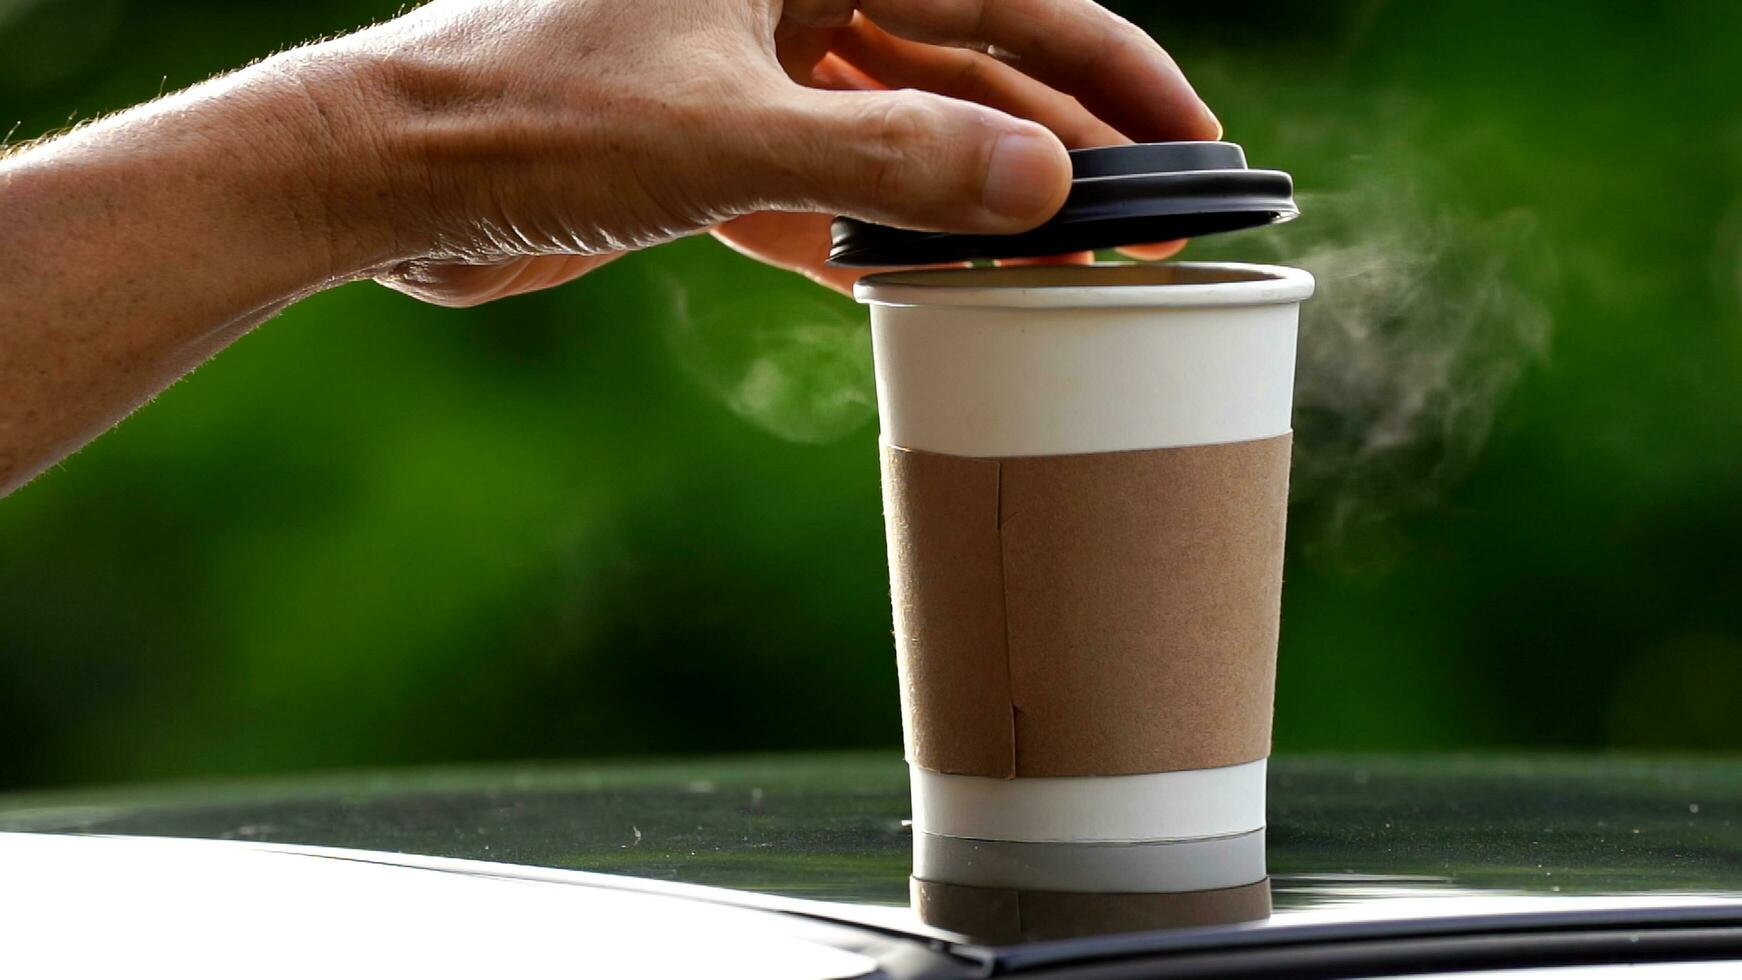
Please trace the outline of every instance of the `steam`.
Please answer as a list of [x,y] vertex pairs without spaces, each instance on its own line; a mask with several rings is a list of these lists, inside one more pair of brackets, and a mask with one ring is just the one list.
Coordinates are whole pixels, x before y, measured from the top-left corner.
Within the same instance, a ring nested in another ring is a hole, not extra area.
[[1742,198],[1732,202],[1718,227],[1717,242],[1712,261],[1712,280],[1718,291],[1720,300],[1725,306],[1742,310]]
[[1524,209],[1481,218],[1441,204],[1406,182],[1356,170],[1349,189],[1299,196],[1304,219],[1226,244],[1248,260],[1279,262],[1305,268],[1318,279],[1317,295],[1302,308],[1296,400],[1295,534],[1305,533],[1309,544],[1341,544],[1349,533],[1377,527],[1393,515],[1434,505],[1476,462],[1494,427],[1498,411],[1529,365],[1547,358],[1554,323],[1545,295],[1556,275],[1533,215]]
[[[1547,294],[1557,277],[1534,216],[1526,210],[1481,215],[1457,206],[1458,195],[1428,168],[1393,156],[1341,165],[1338,188],[1298,195],[1304,217],[1288,225],[1201,240],[1184,257],[1265,262],[1304,267],[1318,278],[1318,292],[1302,309],[1297,385],[1292,537],[1310,549],[1352,560],[1362,549],[1345,547],[1350,536],[1383,530],[1394,517],[1434,506],[1471,468],[1489,439],[1506,398],[1529,368],[1547,357],[1553,325]],[[668,279],[667,339],[684,369],[737,415],[783,439],[816,444],[843,438],[875,420],[875,390],[865,313],[849,301],[797,283],[756,290],[741,283],[694,283]]]
[[665,320],[667,341],[684,371],[736,415],[784,440],[813,444],[831,443],[865,426],[877,415],[870,336],[863,312],[849,300],[833,297],[804,282],[795,290],[733,290],[686,284],[668,275],[662,281],[671,309]]

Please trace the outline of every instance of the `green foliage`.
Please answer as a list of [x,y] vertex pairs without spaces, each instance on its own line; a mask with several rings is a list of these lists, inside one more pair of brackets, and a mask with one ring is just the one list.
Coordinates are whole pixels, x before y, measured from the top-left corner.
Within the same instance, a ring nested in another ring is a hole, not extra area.
[[[853,305],[697,239],[634,256],[559,291],[462,312],[431,309],[364,283],[313,298],[261,329],[56,471],[0,503],[0,776],[0,785],[407,762],[796,747],[894,746],[899,738],[864,317]],[[1193,256],[1303,263],[1322,279],[1303,324],[1297,469],[1278,696],[1279,748],[1542,746],[1737,747],[1742,632],[1742,122],[1733,45],[1742,17],[1725,4],[1482,3],[1204,6],[1188,13],[1124,4],[1174,51],[1256,163],[1294,171],[1307,215],[1288,227],[1197,243]],[[21,139],[176,88],[289,43],[393,13],[393,4],[232,5],[0,0],[0,126]]]

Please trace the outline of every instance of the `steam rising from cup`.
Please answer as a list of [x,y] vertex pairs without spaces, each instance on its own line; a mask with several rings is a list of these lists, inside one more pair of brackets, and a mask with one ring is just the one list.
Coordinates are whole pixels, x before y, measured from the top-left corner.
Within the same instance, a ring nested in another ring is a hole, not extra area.
[[696,302],[698,289],[668,273],[658,279],[670,310],[663,323],[668,344],[683,371],[737,416],[779,438],[796,443],[817,444],[834,442],[865,427],[876,415],[870,334],[862,310],[850,301],[805,285],[805,293],[731,294],[717,290]]
[[1433,203],[1409,181],[1357,170],[1351,189],[1300,196],[1305,217],[1282,233],[1265,228],[1230,242],[1207,242],[1193,251],[1228,253],[1257,261],[1284,261],[1310,271],[1321,285],[1316,300],[1302,311],[1296,396],[1294,482],[1297,534],[1311,547],[1326,548],[1398,514],[1435,505],[1446,488],[1466,474],[1488,441],[1498,408],[1531,365],[1546,360],[1554,326],[1546,295],[1557,277],[1531,213],[1520,209],[1485,217]]
[[[1333,552],[1351,535],[1382,526],[1390,518],[1433,506],[1476,462],[1490,435],[1498,408],[1532,365],[1546,362],[1554,326],[1547,296],[1557,280],[1555,264],[1528,209],[1483,216],[1439,200],[1421,184],[1370,164],[1348,166],[1343,189],[1299,194],[1304,217],[1290,224],[1194,242],[1186,257],[1272,262],[1304,268],[1320,282],[1318,298],[1302,310],[1296,390],[1294,489],[1296,537],[1310,549]],[[739,417],[781,439],[822,444],[864,431],[875,417],[875,394],[866,317],[852,302],[811,289],[764,293],[688,283],[666,274],[666,340],[683,370]]]

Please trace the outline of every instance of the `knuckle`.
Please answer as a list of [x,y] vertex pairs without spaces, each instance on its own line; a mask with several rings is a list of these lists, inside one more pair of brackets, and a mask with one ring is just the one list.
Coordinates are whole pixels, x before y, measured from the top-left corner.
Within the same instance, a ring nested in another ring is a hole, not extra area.
[[937,111],[917,100],[901,99],[882,99],[874,110],[867,130],[874,135],[874,149],[870,158],[870,178],[877,193],[881,195],[910,190],[911,176],[933,145],[939,121]]
[[911,149],[928,140],[938,121],[936,111],[919,100],[903,98],[878,99],[880,104],[873,110],[874,116],[872,128],[878,142],[897,149]]
[[1001,10],[995,10],[999,5],[997,0],[978,0],[974,14],[974,20],[972,26],[972,37],[981,38],[987,37],[992,26],[996,23]]
[[1102,33],[1095,59],[1102,63],[1110,64],[1125,56],[1159,50],[1159,45],[1145,30],[1133,22],[1109,11],[1107,15],[1107,29]]
[[786,0],[781,9],[782,17],[801,26],[827,28],[844,26],[851,22],[854,13],[858,6],[857,0]]
[[985,56],[971,51],[962,51],[959,59],[959,63],[953,72],[950,86],[951,92],[961,98],[978,102],[985,102],[1000,94],[992,65],[997,64]]

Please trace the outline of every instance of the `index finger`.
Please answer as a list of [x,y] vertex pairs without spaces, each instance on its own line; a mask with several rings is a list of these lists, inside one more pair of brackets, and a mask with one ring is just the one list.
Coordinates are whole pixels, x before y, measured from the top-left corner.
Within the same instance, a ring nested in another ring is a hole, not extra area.
[[1038,80],[1076,97],[1086,108],[1136,140],[1199,140],[1220,138],[1222,127],[1169,55],[1141,29],[1090,0],[860,0],[859,9],[882,28],[913,41],[984,49]]

